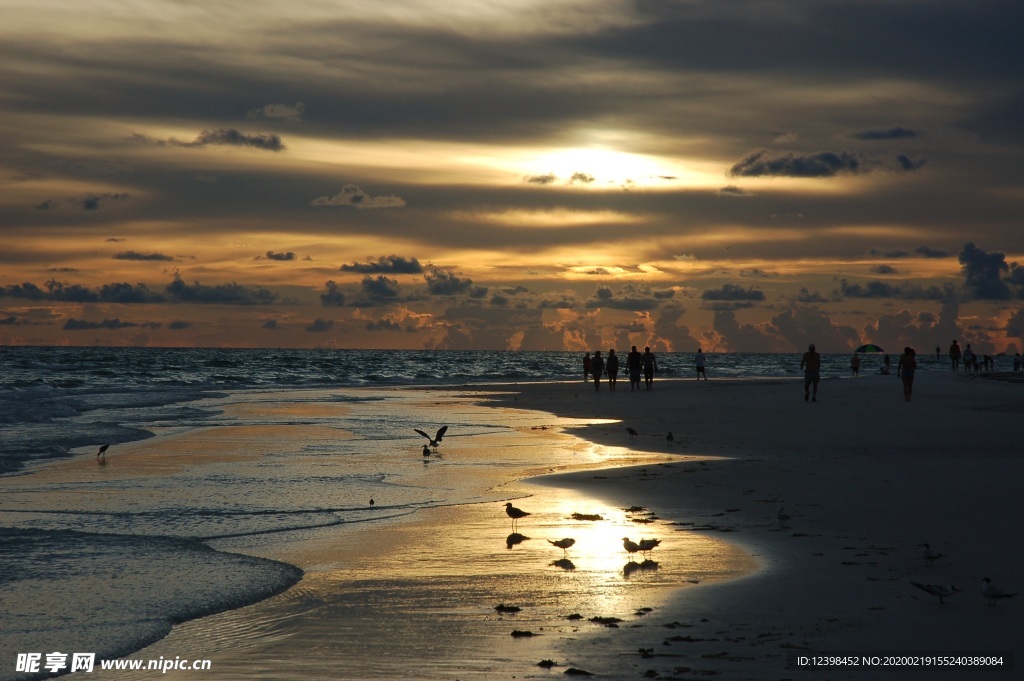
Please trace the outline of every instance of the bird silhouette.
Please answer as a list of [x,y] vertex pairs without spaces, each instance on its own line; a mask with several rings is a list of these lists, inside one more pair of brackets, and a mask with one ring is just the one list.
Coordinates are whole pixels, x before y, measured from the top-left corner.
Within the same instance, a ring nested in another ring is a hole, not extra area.
[[449,426],[443,426],[437,430],[437,432],[433,438],[421,429],[414,429],[414,431],[428,439],[429,446],[437,448],[441,442]]
[[623,546],[626,551],[629,555],[633,555],[641,550],[639,544],[630,540],[628,537],[623,537]]
[[631,439],[634,437],[638,436],[638,432],[634,429],[631,427],[627,427],[626,429]]
[[784,528],[788,527],[788,522],[791,518],[791,516],[785,513],[784,507],[780,507],[777,513],[778,524],[780,528]]
[[100,463],[105,463],[105,454],[108,449],[110,445],[106,444],[100,447],[96,455],[97,461],[102,462]]
[[424,444],[422,449],[422,453],[423,457],[430,457],[432,452],[431,451],[430,447],[426,444]]
[[641,553],[648,553],[661,544],[661,539],[641,539],[637,545]]
[[531,514],[513,506],[510,501],[505,504],[506,513],[512,520],[512,527],[514,533],[516,528],[518,519],[531,515]]
[[550,544],[563,549],[563,555],[566,555],[567,549],[576,543],[574,538],[564,538],[559,540],[548,540]]
[[982,596],[987,599],[990,606],[995,605],[997,600],[1014,597],[1017,593],[1009,593],[1005,592],[993,585],[991,579],[987,577],[983,578]]
[[666,436],[666,440],[670,443],[674,443],[674,439],[673,432],[669,431]]
[[923,584],[912,581],[910,583],[916,587],[930,594],[939,598],[940,604],[944,604],[944,598],[952,596],[962,590],[952,585]]

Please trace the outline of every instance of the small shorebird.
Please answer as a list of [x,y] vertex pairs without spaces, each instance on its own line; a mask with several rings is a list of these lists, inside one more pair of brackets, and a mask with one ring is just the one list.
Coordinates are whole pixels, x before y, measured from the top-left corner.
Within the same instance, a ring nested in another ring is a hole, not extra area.
[[944,553],[933,552],[930,548],[930,546],[927,542],[918,546],[922,547],[921,555],[924,560],[925,560],[926,566],[931,566],[935,560],[945,557]]
[[638,436],[638,432],[634,429],[631,427],[627,427],[626,429],[631,439],[637,436]]
[[101,446],[96,454],[97,460],[105,461],[105,454],[110,445],[106,444]]
[[653,550],[655,548],[661,543],[661,539],[641,539],[637,544],[639,549],[641,553],[646,554]]
[[987,599],[990,606],[995,605],[997,600],[1014,597],[1017,593],[1009,593],[1005,592],[993,585],[990,578],[986,577],[983,579],[982,596]]
[[574,538],[564,538],[559,540],[554,541],[552,540],[548,540],[550,544],[563,549],[563,555],[566,555],[567,549],[576,543]]
[[512,526],[513,532],[515,531],[518,519],[531,515],[531,514],[513,506],[510,501],[505,504],[506,513],[512,520]]
[[641,550],[639,544],[630,540],[628,537],[623,537],[623,546],[625,550],[630,557]]
[[426,444],[424,444],[422,449],[422,453],[423,457],[430,457],[432,452],[431,451],[430,447]]
[[449,426],[443,426],[438,429],[434,437],[432,439],[425,431],[418,429],[414,429],[414,431],[428,439],[429,446],[437,448],[441,442]]
[[778,524],[780,528],[784,528],[788,527],[788,522],[791,518],[791,516],[785,513],[784,507],[780,507],[777,513]]
[[910,583],[916,587],[930,594],[939,598],[940,604],[944,604],[944,598],[952,596],[962,590],[952,585],[923,584],[912,581]]
[[673,434],[670,430],[666,435],[666,439],[669,444],[674,443],[674,438]]

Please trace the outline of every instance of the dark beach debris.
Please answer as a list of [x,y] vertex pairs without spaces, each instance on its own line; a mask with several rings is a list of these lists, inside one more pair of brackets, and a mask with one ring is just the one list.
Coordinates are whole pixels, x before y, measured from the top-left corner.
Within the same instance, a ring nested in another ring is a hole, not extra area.
[[645,616],[653,611],[654,609],[650,607],[642,607],[637,610],[635,614],[638,616]]
[[720,640],[716,638],[704,638],[694,637],[689,635],[685,636],[676,635],[665,639],[666,642],[712,642]]
[[573,667],[571,667],[562,673],[567,675],[582,676],[594,676],[594,674],[585,670],[580,669]]
[[567,616],[566,619],[572,621],[578,621],[583,619],[583,615],[582,615],[578,613],[574,613]]
[[719,659],[737,662],[754,660],[756,658],[742,656],[733,654],[726,651],[720,651],[722,652],[705,654],[700,657],[710,659]]
[[653,523],[660,518],[655,517],[635,518],[631,518],[630,520],[635,523],[642,524],[646,524]]
[[522,609],[521,607],[513,605],[507,605],[502,603],[494,607],[495,610],[500,613],[519,613]]
[[588,621],[610,627],[617,627],[619,623],[623,622],[623,620],[614,616],[610,617],[594,616]]
[[642,506],[637,506],[635,505],[623,510],[625,510],[628,513],[635,513],[642,512],[648,510]]
[[556,662],[550,659],[544,659],[537,663],[536,667],[537,666],[544,668],[549,669],[553,667],[558,666]]
[[672,629],[679,628],[691,628],[696,625],[681,623],[677,621],[672,622],[661,625],[666,628]]
[[537,635],[533,632],[528,630],[513,630],[510,635],[515,638],[520,638],[531,637]]
[[600,521],[604,518],[599,514],[584,514],[576,512],[571,515],[572,519],[580,521]]
[[654,648],[639,648],[638,651],[639,655],[643,658],[650,658],[654,656]]

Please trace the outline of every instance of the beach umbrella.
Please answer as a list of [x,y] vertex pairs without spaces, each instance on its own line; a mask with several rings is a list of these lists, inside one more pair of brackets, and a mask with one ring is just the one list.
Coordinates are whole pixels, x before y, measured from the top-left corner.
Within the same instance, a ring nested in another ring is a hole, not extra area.
[[857,348],[854,352],[861,353],[881,353],[885,351],[882,348],[874,344],[865,344]]

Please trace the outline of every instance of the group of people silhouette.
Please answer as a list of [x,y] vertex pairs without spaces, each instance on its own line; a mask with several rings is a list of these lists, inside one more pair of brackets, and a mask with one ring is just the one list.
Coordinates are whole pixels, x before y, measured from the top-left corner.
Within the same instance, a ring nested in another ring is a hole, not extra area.
[[[615,391],[617,387],[617,382],[620,365],[619,357],[612,347],[608,352],[607,358],[602,357],[600,349],[592,354],[588,351],[583,360],[584,381],[593,380],[595,390],[599,392],[603,376],[607,376],[610,390]],[[641,377],[648,391],[652,390],[654,375],[657,371],[657,361],[649,346],[645,347],[643,354],[637,350],[637,346],[633,345],[625,360],[625,365],[632,391],[641,390]]]

